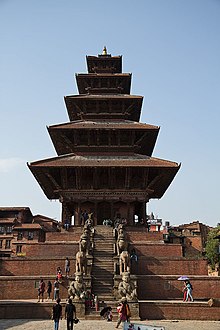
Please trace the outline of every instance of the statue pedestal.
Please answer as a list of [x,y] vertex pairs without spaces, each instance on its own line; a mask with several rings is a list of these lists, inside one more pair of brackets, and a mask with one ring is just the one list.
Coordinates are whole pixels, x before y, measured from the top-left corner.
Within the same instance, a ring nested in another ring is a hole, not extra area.
[[140,320],[139,311],[139,303],[136,301],[128,301],[128,302],[130,309],[131,313],[131,317],[130,320],[132,324],[133,320]]
[[83,300],[73,300],[73,304],[75,305],[76,309],[76,317],[80,319],[84,319],[85,317],[85,301]]

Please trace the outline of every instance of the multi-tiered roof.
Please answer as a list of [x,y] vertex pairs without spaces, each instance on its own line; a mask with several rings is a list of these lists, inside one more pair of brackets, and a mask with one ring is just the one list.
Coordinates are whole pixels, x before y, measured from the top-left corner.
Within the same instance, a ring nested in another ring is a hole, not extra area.
[[133,218],[135,214],[142,218],[146,216],[146,203],[152,198],[161,198],[169,186],[180,167],[177,163],[151,157],[159,131],[159,127],[139,122],[143,97],[130,95],[131,74],[122,73],[122,56],[109,56],[104,48],[103,54],[96,56],[87,56],[88,74],[77,74],[76,78],[79,94],[64,97],[70,122],[47,127],[58,156],[56,157],[31,163],[29,167],[46,195],[50,199],[59,199],[63,204],[62,219],[75,215],[75,224],[80,224],[80,213],[82,208],[89,208],[95,216],[96,224],[100,224],[107,217],[114,218],[117,211],[127,218],[129,223],[133,224]]

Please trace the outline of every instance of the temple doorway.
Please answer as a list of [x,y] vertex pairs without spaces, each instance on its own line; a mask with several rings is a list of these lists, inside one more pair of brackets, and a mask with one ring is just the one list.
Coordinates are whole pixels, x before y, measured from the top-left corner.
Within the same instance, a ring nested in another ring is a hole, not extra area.
[[103,224],[103,220],[110,219],[111,219],[111,207],[110,203],[106,202],[102,202],[98,204],[97,209],[97,225],[101,225]]

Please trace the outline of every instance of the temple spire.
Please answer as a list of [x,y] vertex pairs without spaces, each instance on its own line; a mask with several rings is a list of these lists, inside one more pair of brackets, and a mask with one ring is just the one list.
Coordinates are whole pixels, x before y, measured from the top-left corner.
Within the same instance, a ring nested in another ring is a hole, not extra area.
[[102,52],[102,55],[106,56],[107,54],[107,49],[105,45]]

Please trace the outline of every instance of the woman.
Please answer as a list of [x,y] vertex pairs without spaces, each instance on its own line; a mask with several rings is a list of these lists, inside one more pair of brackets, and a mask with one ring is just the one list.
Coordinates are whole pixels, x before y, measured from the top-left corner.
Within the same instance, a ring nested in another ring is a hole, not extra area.
[[122,299],[121,305],[120,303],[117,308],[117,312],[119,313],[119,317],[117,323],[116,328],[118,328],[121,322],[125,322],[125,321],[129,322],[130,320],[131,315],[129,306],[127,302],[127,299],[123,298]]
[[51,297],[50,294],[51,296],[52,289],[52,285],[51,281],[48,281],[47,286],[47,299],[48,301]]
[[191,301],[193,301],[192,290],[192,286],[190,282],[191,281],[186,280],[188,281],[185,281],[186,289],[186,301],[188,301],[189,297]]

